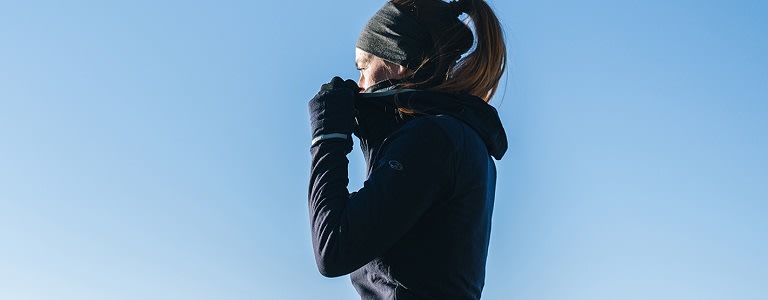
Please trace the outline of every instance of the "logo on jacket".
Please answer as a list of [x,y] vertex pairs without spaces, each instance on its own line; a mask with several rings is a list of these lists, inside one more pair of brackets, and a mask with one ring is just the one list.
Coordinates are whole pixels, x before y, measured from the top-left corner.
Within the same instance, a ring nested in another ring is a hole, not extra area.
[[389,167],[397,171],[402,171],[404,168],[403,164],[398,161],[394,160],[390,160],[388,163]]

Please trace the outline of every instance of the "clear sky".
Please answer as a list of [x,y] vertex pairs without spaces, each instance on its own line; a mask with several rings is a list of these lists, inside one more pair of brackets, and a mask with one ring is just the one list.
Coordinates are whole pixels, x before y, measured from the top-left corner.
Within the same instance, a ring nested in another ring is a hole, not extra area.
[[[347,276],[328,280],[317,272],[311,250],[306,203],[310,141],[306,103],[333,75],[356,78],[353,60],[355,39],[364,23],[384,1],[35,1],[0,1],[0,299],[357,299]],[[768,299],[768,54],[768,1],[498,1],[491,2],[504,22],[511,61],[506,83],[493,103],[499,110],[511,142],[510,150],[498,165],[498,190],[484,299],[724,299]],[[361,186],[364,170],[360,154],[351,155],[352,189]]]

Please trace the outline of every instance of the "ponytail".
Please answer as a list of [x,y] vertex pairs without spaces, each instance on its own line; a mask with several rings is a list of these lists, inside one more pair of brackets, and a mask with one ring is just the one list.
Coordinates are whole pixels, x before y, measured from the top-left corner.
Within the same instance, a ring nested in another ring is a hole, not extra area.
[[476,47],[474,51],[459,61],[452,70],[450,78],[437,88],[442,90],[458,92],[465,92],[479,97],[488,102],[494,96],[506,67],[506,49],[503,32],[499,21],[490,6],[484,0],[463,0],[471,2],[470,9],[467,13],[474,25],[476,37]]
[[[506,67],[506,49],[504,35],[499,21],[491,7],[484,0],[460,0],[447,3],[441,0],[391,0],[394,4],[409,10],[432,35],[434,48],[419,66],[405,66],[414,73],[406,83],[400,85],[405,88],[419,88],[450,93],[467,93],[481,98],[487,102],[494,96]],[[458,15],[465,13],[470,17],[467,21],[474,26],[474,37],[466,24],[458,20]],[[474,45],[474,50],[467,53]]]

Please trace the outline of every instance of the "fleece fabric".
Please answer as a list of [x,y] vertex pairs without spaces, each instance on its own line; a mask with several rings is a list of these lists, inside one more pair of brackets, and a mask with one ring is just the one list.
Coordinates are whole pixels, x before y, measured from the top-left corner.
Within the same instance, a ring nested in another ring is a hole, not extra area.
[[356,101],[357,123],[355,131],[367,163],[367,179],[361,189],[350,194],[348,190],[348,161],[346,155],[352,147],[350,141],[330,140],[312,146],[310,150],[312,157],[309,190],[309,211],[314,250],[319,270],[325,276],[334,277],[348,274],[362,299],[480,299],[484,283],[496,183],[496,170],[493,158],[501,159],[507,149],[507,139],[496,110],[477,97],[466,95],[452,95],[434,92],[385,89],[381,92],[360,94]]

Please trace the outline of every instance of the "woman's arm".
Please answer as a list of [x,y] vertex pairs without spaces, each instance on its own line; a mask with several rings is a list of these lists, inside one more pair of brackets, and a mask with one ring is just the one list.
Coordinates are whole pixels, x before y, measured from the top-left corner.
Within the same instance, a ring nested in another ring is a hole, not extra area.
[[408,232],[411,228],[436,200],[445,197],[453,177],[450,166],[451,144],[445,132],[428,117],[421,117],[410,121],[389,138],[383,147],[382,154],[375,163],[369,177],[358,192],[351,194],[347,191],[348,179],[348,161],[346,156],[351,146],[348,140],[331,140],[311,147],[312,165],[309,189],[309,209],[314,250],[319,270],[325,276],[333,277],[348,274],[384,253]]

